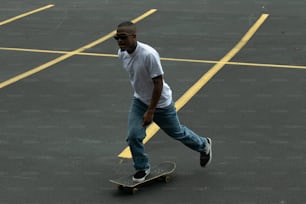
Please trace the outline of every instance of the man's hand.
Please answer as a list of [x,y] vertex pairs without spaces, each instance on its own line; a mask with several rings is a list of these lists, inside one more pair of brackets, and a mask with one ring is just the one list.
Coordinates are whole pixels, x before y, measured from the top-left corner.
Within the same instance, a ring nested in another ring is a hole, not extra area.
[[143,118],[143,122],[142,126],[145,127],[149,125],[153,122],[154,115],[154,111],[147,110],[144,114]]
[[156,77],[155,77],[152,79],[154,87],[153,90],[152,95],[151,102],[149,106],[147,111],[144,113],[143,120],[143,127],[145,127],[152,123],[153,122],[154,114],[156,107],[160,98],[163,87],[163,76],[161,75]]

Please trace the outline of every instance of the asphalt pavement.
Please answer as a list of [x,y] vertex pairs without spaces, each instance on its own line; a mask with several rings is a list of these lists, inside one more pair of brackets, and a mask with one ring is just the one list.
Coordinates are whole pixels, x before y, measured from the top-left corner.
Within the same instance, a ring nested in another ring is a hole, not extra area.
[[[0,204],[90,204],[107,203],[190,204],[196,203],[215,204],[297,204],[306,203],[306,69],[306,13],[306,2],[299,0],[267,0],[263,1],[239,0],[234,1],[216,0],[165,1],[113,0],[62,1],[58,0],[1,0],[0,13]],[[134,172],[131,159],[117,157],[126,147],[127,116],[133,91],[126,74],[116,56],[117,44],[112,38],[112,32],[121,21],[137,19],[138,40],[152,45],[160,54],[166,80],[173,90],[173,97],[176,102],[186,93],[191,93],[191,99],[178,110],[180,121],[198,134],[212,138],[213,144],[213,160],[209,167],[201,168],[199,164],[199,153],[192,151],[159,130],[145,145],[152,165],[165,161],[174,161],[178,165],[169,184],[155,183],[147,185],[133,196],[122,193],[108,179]],[[189,89],[194,85],[200,89],[196,92]],[[259,22],[257,30],[250,29]],[[267,15],[267,19],[261,20],[263,15]]]

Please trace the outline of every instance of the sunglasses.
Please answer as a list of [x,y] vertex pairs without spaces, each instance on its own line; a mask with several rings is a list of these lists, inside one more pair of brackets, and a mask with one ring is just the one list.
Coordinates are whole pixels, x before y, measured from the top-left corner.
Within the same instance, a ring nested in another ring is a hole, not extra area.
[[115,40],[119,40],[120,39],[124,40],[128,38],[128,36],[131,36],[133,34],[118,34],[120,35],[115,35],[114,38]]

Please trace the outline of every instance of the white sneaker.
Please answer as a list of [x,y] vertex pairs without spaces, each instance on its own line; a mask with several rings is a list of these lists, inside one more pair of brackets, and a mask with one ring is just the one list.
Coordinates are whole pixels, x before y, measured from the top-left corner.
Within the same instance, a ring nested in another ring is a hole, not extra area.
[[150,168],[146,170],[141,170],[136,172],[133,177],[134,178],[132,178],[134,182],[141,182],[145,181],[146,177],[150,174]]
[[212,159],[212,142],[210,138],[207,138],[207,142],[208,140],[207,146],[204,151],[200,153],[200,164],[203,168],[204,167],[210,164],[210,163]]

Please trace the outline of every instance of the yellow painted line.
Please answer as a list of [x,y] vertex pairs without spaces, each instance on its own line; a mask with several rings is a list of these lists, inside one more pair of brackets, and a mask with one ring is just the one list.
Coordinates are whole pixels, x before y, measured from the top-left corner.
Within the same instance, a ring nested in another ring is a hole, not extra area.
[[17,20],[33,14],[36,13],[37,13],[50,8],[55,6],[52,4],[50,4],[39,8],[25,13],[9,19],[5,20],[1,22],[0,21],[0,26],[10,23]]
[[253,63],[237,62],[228,62],[227,64],[231,65],[244,66],[261,67],[277,68],[290,69],[306,69],[306,66],[296,65],[292,65],[278,64],[274,64],[258,63]]
[[190,88],[178,99],[175,105],[176,105],[177,110],[180,110],[205,84],[218,72],[225,66],[225,64],[231,60],[246,44],[253,36],[256,32],[269,16],[268,14],[262,14],[261,16],[255,23],[242,38],[225,56],[206,73]]
[[[227,62],[218,61],[208,60],[199,60],[189,59],[171,58],[161,58],[161,60],[168,61],[185,62],[196,63],[200,63],[213,64],[222,63],[226,65],[246,66],[257,67],[264,67],[275,68],[294,69],[306,69],[306,66],[298,65],[277,64],[264,63],[260,63],[242,62],[233,62],[235,61]],[[1,51],[1,47],[0,49]]]
[[[18,81],[48,68],[56,64],[69,58],[82,52],[87,49],[91,48],[107,40],[116,34],[116,30],[114,30],[112,31],[106,35],[94,41],[75,50],[70,52],[68,52],[61,56],[57,58],[39,66],[33,69],[18,75],[12,78],[1,83],[0,84],[0,89],[5,87]],[[152,9],[138,17],[133,20],[132,21],[136,23],[137,22],[156,12],[156,9]]]
[[158,10],[156,9],[151,9],[142,15],[132,20],[133,23],[136,23],[140,21],[148,16],[149,16],[156,12]]
[[4,47],[0,47],[0,50],[11,51],[26,52],[41,53],[56,54],[66,54],[70,52],[68,51],[62,51],[50,50],[36,49],[20,48],[14,48]]
[[[245,45],[247,43],[269,16],[268,14],[262,14],[261,16],[255,23],[242,38],[225,56],[206,73],[190,88],[176,101],[175,105],[178,111],[179,110],[202,88],[217,72],[218,72],[223,68],[225,64],[231,60]],[[155,123],[154,123],[148,127],[146,133],[147,135],[143,143],[145,143],[151,139],[156,133],[159,129]],[[129,147],[126,147],[118,156],[122,158],[131,158],[132,156]]]
[[216,64],[220,61],[210,60],[205,60],[193,59],[177,58],[169,58],[161,57],[160,59],[164,61],[170,61],[183,62],[198,63]]
[[[165,58],[161,57],[162,62],[163,61],[168,61],[183,62],[196,63],[213,64],[222,63],[226,65],[246,66],[257,67],[279,68],[288,69],[306,69],[306,66],[298,65],[279,64],[261,63],[241,62],[236,62],[232,61],[230,62],[226,62],[210,60],[189,59],[179,58]],[[29,52],[39,53],[56,54],[66,54],[70,52],[68,51],[49,50],[39,49],[17,48],[0,47],[0,50],[12,51]],[[76,54],[77,55],[85,56],[102,57],[109,57],[116,58],[119,56],[115,54],[95,53],[81,52]]]
[[[56,54],[66,54],[70,52],[71,51],[64,51],[54,50],[36,49],[20,48],[16,48],[0,47],[0,50],[12,51],[27,52],[39,53]],[[114,54],[110,54],[96,53],[92,53],[81,52],[76,54],[76,55],[87,56],[104,57],[118,57],[118,55]]]

